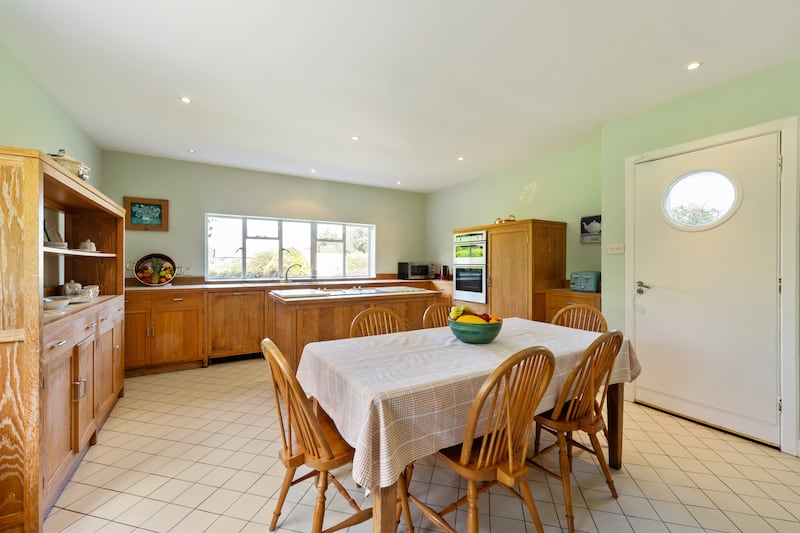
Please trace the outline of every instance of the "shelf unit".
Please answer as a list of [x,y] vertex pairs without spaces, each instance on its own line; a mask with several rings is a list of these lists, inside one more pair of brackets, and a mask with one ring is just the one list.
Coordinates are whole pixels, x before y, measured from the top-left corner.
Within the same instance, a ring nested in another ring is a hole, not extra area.
[[[0,413],[0,495],[0,531],[40,531],[44,516],[86,450],[116,400],[121,395],[124,265],[124,208],[37,150],[0,146],[0,328]],[[57,294],[63,279],[100,286],[100,297],[91,302],[72,305],[62,313],[43,312],[42,296]],[[55,213],[62,222],[65,241],[75,245],[88,238],[96,243],[97,251],[58,248],[45,245],[44,217]]]

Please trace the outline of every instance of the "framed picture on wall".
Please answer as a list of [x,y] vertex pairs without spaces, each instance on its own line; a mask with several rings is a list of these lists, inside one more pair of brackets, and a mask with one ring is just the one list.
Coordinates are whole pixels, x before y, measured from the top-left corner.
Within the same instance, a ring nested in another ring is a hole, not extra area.
[[168,200],[130,197],[124,197],[124,207],[126,211],[125,228],[130,230],[168,231]]
[[591,216],[581,217],[580,232],[580,241],[582,244],[591,243],[601,243],[601,215]]

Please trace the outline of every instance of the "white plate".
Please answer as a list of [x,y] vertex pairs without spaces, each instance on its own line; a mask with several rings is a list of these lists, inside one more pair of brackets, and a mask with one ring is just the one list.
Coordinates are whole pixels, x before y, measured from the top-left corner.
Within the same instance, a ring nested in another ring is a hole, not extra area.
[[61,309],[67,306],[71,302],[71,298],[69,298],[54,296],[56,297],[47,297],[43,299],[43,308],[46,310]]
[[71,298],[70,303],[71,304],[87,303],[92,301],[95,299],[91,297],[76,296]]

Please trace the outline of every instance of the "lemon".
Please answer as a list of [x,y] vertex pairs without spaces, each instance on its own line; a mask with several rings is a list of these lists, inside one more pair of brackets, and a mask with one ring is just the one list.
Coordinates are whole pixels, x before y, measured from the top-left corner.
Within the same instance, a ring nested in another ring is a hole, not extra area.
[[468,315],[466,314],[461,316],[455,321],[460,322],[478,324],[487,324],[487,321],[480,317],[476,315]]

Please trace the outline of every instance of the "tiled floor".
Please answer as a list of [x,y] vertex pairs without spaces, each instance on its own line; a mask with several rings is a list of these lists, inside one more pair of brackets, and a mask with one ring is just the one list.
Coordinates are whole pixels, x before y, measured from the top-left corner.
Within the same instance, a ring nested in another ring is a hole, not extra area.
[[[208,368],[127,379],[125,397],[121,399],[45,522],[45,533],[66,532],[266,532],[284,469],[277,460],[278,440],[271,387],[264,360],[253,359],[212,365]],[[620,499],[613,500],[597,467],[583,456],[575,459],[573,480],[576,526],[579,531],[616,533],[720,531],[765,532],[800,532],[800,459],[633,404],[625,404],[624,469],[613,473]],[[508,533],[535,531],[520,503],[501,490],[493,490],[479,502],[482,519],[481,531]],[[445,503],[454,493],[458,480],[429,458],[416,463],[412,491],[429,503]],[[565,523],[560,482],[533,472],[530,477],[537,506],[547,532],[560,532]],[[308,533],[315,492],[310,481],[292,489],[279,524],[279,532]],[[330,488],[326,519],[342,518],[343,500]],[[431,525],[413,508],[417,530],[432,531]],[[371,521],[349,529],[351,533],[371,531]],[[464,515],[460,510],[456,519],[458,531],[465,531]],[[352,488],[348,471],[337,476]]]

